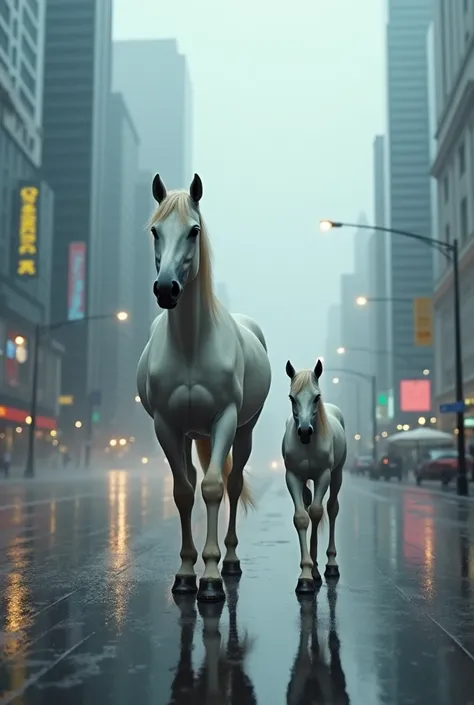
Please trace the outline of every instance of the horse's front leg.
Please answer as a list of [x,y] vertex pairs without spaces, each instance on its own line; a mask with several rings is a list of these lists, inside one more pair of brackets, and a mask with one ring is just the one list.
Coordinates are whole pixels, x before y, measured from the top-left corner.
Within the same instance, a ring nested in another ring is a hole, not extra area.
[[308,510],[312,525],[311,536],[310,551],[313,564],[313,568],[312,572],[315,585],[319,587],[322,583],[322,579],[318,567],[317,553],[318,539],[318,533],[321,520],[323,518],[324,512],[322,503],[331,479],[331,471],[328,469],[321,473],[319,479],[314,481],[314,495],[313,500]]
[[327,511],[329,519],[329,539],[327,551],[327,563],[325,571],[325,575],[326,579],[339,579],[339,568],[336,560],[337,552],[335,542],[335,525],[339,510],[339,505],[338,496],[342,483],[342,466],[338,466],[333,471],[331,475],[330,490],[330,495],[327,504]]
[[307,539],[307,531],[310,521],[308,514],[303,501],[303,482],[296,476],[292,472],[287,470],[286,475],[286,483],[294,504],[294,513],[293,522],[298,535],[300,547],[301,560],[300,561],[301,573],[295,590],[297,594],[312,594],[316,591],[312,575],[313,562],[308,550]]
[[172,590],[173,594],[188,594],[197,592],[196,577],[194,566],[197,560],[197,551],[194,544],[191,527],[191,519],[194,502],[195,489],[187,476],[185,464],[185,440],[184,435],[171,428],[167,422],[159,415],[155,414],[154,421],[156,436],[168,460],[173,476],[173,497],[180,516],[182,539],[182,544],[180,553],[181,565],[176,575]]
[[237,409],[235,405],[231,405],[215,420],[211,435],[211,455],[209,465],[201,484],[202,495],[207,508],[207,534],[202,556],[205,564],[204,574],[200,581],[198,601],[218,602],[226,599],[218,566],[221,555],[218,540],[218,514],[224,491],[223,472],[224,463],[231,449],[235,437],[237,426]]

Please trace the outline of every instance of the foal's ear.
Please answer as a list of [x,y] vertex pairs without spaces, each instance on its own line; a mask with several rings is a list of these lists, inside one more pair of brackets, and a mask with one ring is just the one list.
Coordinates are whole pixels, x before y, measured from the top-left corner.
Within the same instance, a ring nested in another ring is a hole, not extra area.
[[286,373],[290,379],[293,379],[296,373],[296,372],[293,366],[289,360],[288,360],[286,364]]
[[323,365],[320,359],[318,359],[318,361],[315,366],[314,370],[314,374],[317,380],[319,380],[320,376],[322,375],[323,369]]
[[159,205],[164,201],[167,195],[167,191],[165,186],[159,174],[156,174],[153,180],[152,189],[153,196]]
[[195,203],[198,204],[202,197],[203,193],[203,186],[202,181],[198,174],[194,173],[194,177],[189,190],[191,200]]

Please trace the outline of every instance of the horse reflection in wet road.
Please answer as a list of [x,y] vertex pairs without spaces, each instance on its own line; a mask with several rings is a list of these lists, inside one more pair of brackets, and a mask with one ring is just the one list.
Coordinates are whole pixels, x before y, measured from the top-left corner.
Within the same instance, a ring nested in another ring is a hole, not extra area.
[[348,705],[350,701],[346,687],[346,681],[340,658],[340,641],[337,633],[336,618],[336,608],[337,594],[335,586],[328,586],[327,594],[329,606],[330,622],[328,640],[329,658],[327,659],[318,634],[317,613],[317,600],[312,596],[298,596],[300,607],[300,637],[297,653],[291,673],[291,677],[287,690],[287,705]]
[[205,651],[203,663],[199,670],[194,669],[192,661],[193,646],[197,617],[194,599],[189,596],[181,596],[175,595],[174,599],[180,611],[181,646],[180,657],[171,689],[171,697],[169,705],[220,705],[226,703],[230,705],[258,705],[253,684],[245,670],[246,660],[250,653],[253,643],[247,634],[241,641],[237,625],[237,606],[238,598],[236,578],[226,578],[226,586],[228,601],[229,628],[226,648],[222,648],[220,622],[224,603],[210,604],[200,604],[199,609],[203,622],[202,638]]

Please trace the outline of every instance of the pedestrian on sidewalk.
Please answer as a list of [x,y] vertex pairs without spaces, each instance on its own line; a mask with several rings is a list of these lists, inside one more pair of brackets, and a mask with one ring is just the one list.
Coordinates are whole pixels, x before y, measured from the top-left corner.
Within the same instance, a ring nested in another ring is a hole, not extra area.
[[3,471],[5,475],[5,477],[9,477],[9,473],[12,459],[12,455],[11,451],[7,450],[5,450],[2,455],[2,461],[1,466]]

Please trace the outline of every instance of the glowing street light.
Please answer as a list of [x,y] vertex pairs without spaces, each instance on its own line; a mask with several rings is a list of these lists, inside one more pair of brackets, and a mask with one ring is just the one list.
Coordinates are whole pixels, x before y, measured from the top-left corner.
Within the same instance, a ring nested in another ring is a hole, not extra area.
[[346,350],[344,346],[341,346],[337,348],[336,352],[341,355],[344,354],[345,354]]
[[76,423],[74,424],[77,429],[80,429],[82,426],[82,422],[78,420],[78,421],[74,422]]
[[147,457],[143,457],[141,460],[142,464],[146,464],[148,463],[148,459]]
[[115,447],[117,444],[117,440],[115,439],[111,439],[109,443],[109,444],[111,447]]
[[358,296],[356,299],[356,305],[361,306],[366,306],[368,303],[368,298],[365,296]]
[[339,377],[334,377],[332,381],[334,385],[335,384],[338,384],[340,381]]
[[127,320],[129,317],[129,316],[128,312],[124,311],[119,311],[118,313],[117,311],[116,317],[118,320],[122,322]]
[[119,441],[119,445],[121,446],[125,446],[127,443],[126,439],[125,438],[121,438]]
[[140,403],[141,400],[140,399],[139,395],[136,395],[135,397],[135,401],[136,403]]
[[388,433],[387,431],[383,431],[381,434],[382,438],[386,438],[388,437]]
[[15,337],[15,344],[19,346],[25,345],[26,341],[25,337],[19,335]]
[[424,426],[426,423],[426,418],[424,417],[419,417],[418,420],[418,424],[422,426]]
[[403,431],[409,431],[410,429],[410,428],[409,424],[404,424],[403,427]]
[[360,434],[356,434],[355,433],[354,438],[356,441],[360,441],[361,437],[361,435]]
[[430,372],[430,370],[428,369],[424,369],[423,371],[423,375],[425,376],[429,376]]
[[27,416],[25,419],[25,423],[28,425],[30,425],[32,422],[32,418],[31,416]]
[[437,418],[435,417],[431,417],[430,419],[430,423],[435,424],[436,424],[437,420]]

